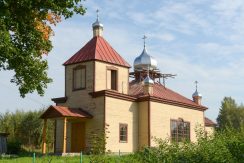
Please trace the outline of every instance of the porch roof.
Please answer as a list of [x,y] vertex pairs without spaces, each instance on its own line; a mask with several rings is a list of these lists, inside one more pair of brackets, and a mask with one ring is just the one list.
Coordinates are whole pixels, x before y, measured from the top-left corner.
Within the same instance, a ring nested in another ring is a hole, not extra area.
[[86,118],[89,118],[87,119],[93,118],[93,116],[87,112],[80,108],[71,108],[63,106],[55,106],[51,105],[41,116],[40,118],[45,119],[53,118],[68,117]]

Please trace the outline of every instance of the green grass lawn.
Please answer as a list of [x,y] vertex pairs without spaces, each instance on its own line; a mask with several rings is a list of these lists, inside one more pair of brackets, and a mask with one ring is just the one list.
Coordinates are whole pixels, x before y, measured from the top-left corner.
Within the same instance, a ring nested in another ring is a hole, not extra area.
[[[80,157],[78,156],[73,156],[75,157],[69,156],[65,157],[59,156],[45,156],[41,157],[36,157],[36,159],[35,163],[66,163],[79,163],[80,161]],[[31,163],[33,162],[33,158],[31,157],[20,157],[16,158],[4,158],[0,159],[0,163]],[[90,159],[89,158],[88,156],[83,156],[82,161],[83,159],[83,163],[88,163]]]
[[[80,157],[78,156],[68,156],[64,157],[60,156],[37,156],[36,159],[35,163],[80,163]],[[97,160],[99,160],[101,161],[96,161],[99,162],[118,163],[139,163],[139,161],[134,160],[132,156],[133,155],[127,155],[123,156],[104,156],[102,160],[100,160],[102,158],[97,156]],[[27,157],[28,156],[22,156],[24,157],[8,158],[0,158],[0,163],[31,163],[33,162],[33,158],[31,156]],[[90,162],[90,158],[91,156],[84,155],[82,159],[83,160],[82,163],[88,163]]]
[[[35,163],[66,163],[79,163],[80,161],[80,157],[76,156],[74,157],[70,157],[54,156],[45,156],[41,157],[37,156],[36,159]],[[33,158],[31,157],[19,157],[15,158],[2,158],[0,159],[0,163],[31,163],[33,162]],[[86,155],[85,157],[84,155],[83,160],[84,163],[89,162],[89,159]]]

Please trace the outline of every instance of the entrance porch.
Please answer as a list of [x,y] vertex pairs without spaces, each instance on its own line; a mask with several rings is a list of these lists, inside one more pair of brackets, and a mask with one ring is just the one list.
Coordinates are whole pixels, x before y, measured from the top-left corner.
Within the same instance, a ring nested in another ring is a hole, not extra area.
[[86,142],[85,134],[86,128],[86,122],[93,117],[92,116],[92,115],[79,108],[71,108],[60,106],[50,106],[42,115],[41,117],[44,121],[42,140],[42,153],[46,155],[46,138],[47,120],[55,120],[54,149],[54,153],[59,154],[65,155],[67,153],[78,153],[85,150],[86,146],[85,142]]

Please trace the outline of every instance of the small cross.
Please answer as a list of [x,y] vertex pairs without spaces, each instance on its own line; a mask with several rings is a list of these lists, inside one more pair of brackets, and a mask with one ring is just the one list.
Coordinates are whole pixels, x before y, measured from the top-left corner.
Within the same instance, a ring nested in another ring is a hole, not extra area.
[[98,9],[96,10],[97,14],[97,21],[99,18],[99,10]]
[[198,87],[198,81],[195,81],[196,87],[196,91]]
[[142,39],[144,40],[144,48],[146,44],[146,40],[147,38],[145,34]]

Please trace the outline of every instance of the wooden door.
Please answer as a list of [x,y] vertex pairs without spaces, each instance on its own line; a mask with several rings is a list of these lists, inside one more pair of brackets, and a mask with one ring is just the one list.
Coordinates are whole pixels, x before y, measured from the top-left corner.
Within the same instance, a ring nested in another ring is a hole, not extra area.
[[78,152],[84,151],[85,147],[85,123],[83,122],[75,122],[71,124],[71,152],[77,153]]

